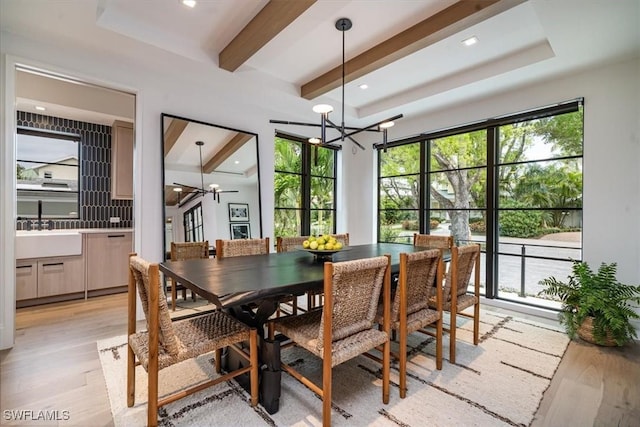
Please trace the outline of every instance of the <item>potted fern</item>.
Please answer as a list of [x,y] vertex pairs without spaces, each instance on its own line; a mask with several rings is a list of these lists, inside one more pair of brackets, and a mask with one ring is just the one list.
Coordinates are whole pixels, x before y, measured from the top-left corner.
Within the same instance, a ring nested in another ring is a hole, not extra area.
[[568,281],[562,283],[553,276],[538,282],[546,287],[539,294],[558,299],[562,302],[562,310],[559,315],[560,323],[564,325],[568,336],[573,339],[577,335],[586,341],[600,345],[621,346],[637,337],[636,331],[631,323],[631,319],[640,319],[640,315],[633,309],[640,304],[640,286],[629,285],[618,282],[616,278],[617,263],[606,264],[602,263],[597,272],[593,272],[586,262],[578,261],[573,261],[572,272],[568,277]]

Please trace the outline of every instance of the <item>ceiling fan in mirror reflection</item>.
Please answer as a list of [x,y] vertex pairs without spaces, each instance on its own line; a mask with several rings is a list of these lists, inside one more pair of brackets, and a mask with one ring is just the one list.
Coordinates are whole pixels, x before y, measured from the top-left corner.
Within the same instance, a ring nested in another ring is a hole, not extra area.
[[190,195],[200,195],[204,196],[207,194],[212,194],[214,201],[220,202],[220,193],[237,193],[239,190],[224,190],[220,189],[218,184],[210,184],[206,189],[204,183],[204,179],[202,155],[202,147],[205,143],[202,141],[196,141],[195,143],[199,149],[200,166],[201,184],[200,188],[185,184],[174,182],[173,184],[176,186],[173,190],[178,193],[179,205],[183,205],[187,200],[180,201],[182,192],[186,189]]

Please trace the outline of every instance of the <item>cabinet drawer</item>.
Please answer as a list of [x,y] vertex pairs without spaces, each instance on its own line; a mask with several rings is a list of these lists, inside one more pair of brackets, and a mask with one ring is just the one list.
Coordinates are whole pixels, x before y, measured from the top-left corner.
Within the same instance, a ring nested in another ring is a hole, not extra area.
[[22,262],[17,262],[16,267],[16,300],[23,300],[37,298],[37,273],[38,271],[37,260]]
[[84,292],[84,266],[83,257],[50,258],[38,260],[38,297],[44,297],[79,292]]

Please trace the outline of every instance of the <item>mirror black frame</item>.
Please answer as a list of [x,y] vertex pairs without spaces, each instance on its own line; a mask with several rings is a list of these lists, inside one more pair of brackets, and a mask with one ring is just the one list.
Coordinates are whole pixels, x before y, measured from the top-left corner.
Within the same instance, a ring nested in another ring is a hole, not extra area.
[[[161,141],[161,148],[160,153],[161,157],[162,209],[160,210],[162,217],[162,226],[163,258],[166,262],[168,258],[166,248],[166,217],[165,178],[165,154],[164,150],[165,136],[165,130],[164,128],[165,118],[181,120],[197,124],[214,127],[230,131],[247,134],[255,138],[256,161],[257,175],[258,217],[258,222],[260,230],[260,239],[263,235],[262,212],[260,176],[259,138],[257,133],[251,132],[245,130],[233,128],[216,124],[188,118],[167,113],[161,113],[160,127]],[[210,242],[210,246],[215,245],[215,242]]]

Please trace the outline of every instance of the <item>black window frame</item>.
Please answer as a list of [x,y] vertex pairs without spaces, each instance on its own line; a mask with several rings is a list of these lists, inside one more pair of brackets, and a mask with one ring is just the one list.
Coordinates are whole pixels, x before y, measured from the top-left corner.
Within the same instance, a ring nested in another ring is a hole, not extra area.
[[[378,212],[376,241],[380,242],[381,232],[380,214],[382,210],[380,204],[381,160],[380,152],[389,148],[414,143],[420,143],[420,169],[419,233],[429,233],[429,219],[431,215],[431,210],[429,204],[428,181],[431,173],[429,160],[431,144],[433,140],[444,137],[457,135],[485,129],[487,138],[487,171],[486,184],[487,190],[485,207],[486,221],[486,241],[482,251],[485,255],[485,297],[491,299],[499,298],[497,286],[498,268],[498,254],[499,230],[497,229],[499,208],[497,199],[498,193],[498,168],[505,164],[498,161],[499,127],[506,125],[569,113],[576,112],[585,105],[582,97],[548,106],[487,119],[464,125],[419,134],[385,143],[373,144],[378,153],[377,160],[377,208]],[[581,155],[554,157],[553,160],[583,158],[584,150]],[[572,209],[583,211],[582,207]]]
[[[185,238],[185,242],[195,242],[204,240],[204,226],[202,208],[202,203],[200,202],[188,209],[183,213],[183,221]],[[199,216],[199,225],[195,220],[195,216]],[[200,239],[198,239],[198,234],[200,234]]]
[[301,207],[296,208],[290,207],[279,207],[274,205],[274,211],[282,210],[285,211],[299,211],[301,220],[300,229],[300,235],[311,235],[311,213],[320,209],[311,209],[311,178],[333,179],[333,193],[334,197],[332,209],[321,209],[324,211],[330,211],[332,214],[332,233],[336,233],[337,207],[338,209],[337,194],[338,181],[337,174],[337,164],[338,162],[337,153],[342,147],[331,145],[320,145],[320,147],[334,150],[333,173],[332,177],[321,176],[312,174],[312,162],[315,161],[314,150],[319,146],[309,142],[307,137],[276,130],[275,137],[300,144],[302,160],[301,163],[301,171],[297,172],[279,170],[274,168],[274,173],[289,174],[300,176],[301,182]]

